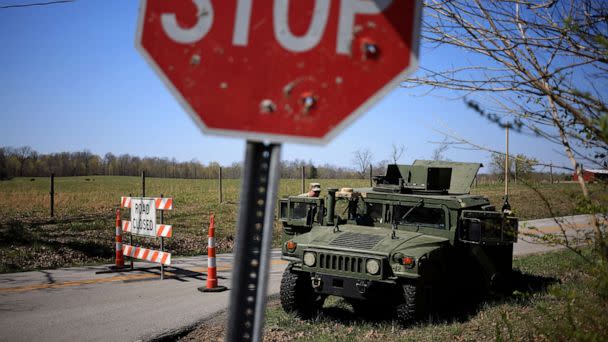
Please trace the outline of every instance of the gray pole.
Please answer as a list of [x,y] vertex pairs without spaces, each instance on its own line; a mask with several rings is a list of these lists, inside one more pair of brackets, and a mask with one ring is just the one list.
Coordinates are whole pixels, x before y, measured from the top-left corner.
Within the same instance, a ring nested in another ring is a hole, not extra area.
[[302,166],[301,171],[301,193],[302,193],[306,192],[305,185],[305,166]]
[[372,177],[373,169],[372,165],[370,162],[370,166],[369,177],[370,187],[374,186],[373,185],[372,180],[373,175]]
[[54,186],[54,173],[51,173],[50,180],[50,216],[53,217],[54,217],[54,193],[55,195]]
[[220,205],[223,201],[223,197],[222,174],[222,168],[220,165],[218,174],[219,186],[219,201]]
[[552,164],[550,164],[550,184],[553,184],[553,175]]
[[264,321],[267,281],[270,265],[270,254],[272,239],[275,204],[280,172],[280,154],[281,144],[267,144],[248,141],[247,145],[242,179],[240,204],[237,228],[237,237],[235,247],[235,258],[226,337],[226,341],[261,341]]

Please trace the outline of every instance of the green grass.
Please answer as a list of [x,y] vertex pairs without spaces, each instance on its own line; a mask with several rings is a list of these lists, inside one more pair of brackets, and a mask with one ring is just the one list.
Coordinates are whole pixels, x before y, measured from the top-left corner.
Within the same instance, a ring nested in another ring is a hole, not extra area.
[[[90,176],[86,177],[63,177],[55,179],[55,215],[58,220],[83,217],[98,218],[92,221],[80,222],[49,223],[49,192],[50,184],[48,178],[20,178],[0,182],[0,272],[6,272],[104,262],[112,262],[114,241],[114,213],[122,195],[141,195],[141,179],[137,177]],[[174,210],[165,213],[165,222],[174,226],[174,236],[166,241],[166,249],[177,255],[194,255],[206,253],[209,215],[215,213],[216,232],[218,252],[232,251],[234,240],[240,188],[240,180],[223,179],[223,203],[219,204],[218,180],[196,180],[147,178],[146,183],[146,193],[149,197],[162,195],[174,198]],[[279,190],[280,197],[301,192],[301,180],[283,180]],[[323,187],[365,186],[369,182],[365,180],[322,180]],[[153,247],[158,246],[158,241],[135,237],[133,242]],[[275,246],[280,238],[280,227],[275,224]]]
[[[8,181],[0,181],[0,272],[54,267],[112,261],[114,235],[114,212],[119,203],[120,197],[131,194],[137,197],[141,192],[141,179],[137,177],[99,176],[82,177],[59,177],[55,179],[55,215],[59,223],[49,222],[49,178],[18,178]],[[240,185],[240,180],[228,179],[223,180],[223,204],[219,203],[218,180],[202,180],[147,178],[146,183],[147,196],[165,196],[174,198],[174,210],[165,215],[166,222],[174,226],[174,237],[166,240],[167,249],[177,255],[192,255],[205,253],[207,228],[210,214],[215,212],[218,252],[231,251],[234,242]],[[540,191],[547,197],[556,215],[570,215],[580,212],[579,190],[576,184],[540,185]],[[550,216],[547,208],[530,188],[520,185],[511,186],[510,201],[520,219],[544,218]],[[314,181],[321,182],[323,189],[334,187],[364,187],[369,185],[368,180],[325,179],[321,180],[307,180],[307,184]],[[503,189],[501,185],[485,185],[474,189],[473,193],[487,195],[496,206],[500,208]],[[279,191],[279,197],[301,193],[301,179],[281,180]],[[600,185],[592,185],[592,194],[603,203],[608,203],[608,191]],[[280,226],[275,223],[275,247],[280,237]],[[159,243],[153,240],[146,243],[153,248]],[[144,242],[142,238],[135,238],[136,243]]]
[[418,322],[413,326],[405,328],[392,321],[368,322],[354,315],[350,306],[340,299],[331,296],[325,304],[320,316],[311,321],[301,320],[283,311],[275,300],[267,310],[265,333],[265,340],[279,340],[282,336],[297,341],[476,341],[485,340],[508,341],[520,340],[531,341],[608,341],[608,298],[605,292],[597,291],[601,276],[605,278],[608,271],[599,272],[572,252],[562,251],[553,253],[523,257],[515,261],[514,266],[522,275],[516,291],[505,297],[489,297],[466,312],[433,322]]

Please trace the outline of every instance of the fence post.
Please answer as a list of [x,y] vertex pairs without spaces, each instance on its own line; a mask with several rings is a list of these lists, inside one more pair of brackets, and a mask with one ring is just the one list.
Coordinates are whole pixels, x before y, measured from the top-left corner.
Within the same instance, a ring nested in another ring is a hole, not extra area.
[[372,180],[373,167],[372,164],[370,164],[369,179],[370,187],[374,186],[373,185]]
[[550,184],[553,184],[554,183],[553,178],[553,173],[552,164],[550,164]]
[[222,176],[222,168],[220,165],[219,170],[218,176],[219,184],[219,203],[221,204],[223,201]]
[[302,166],[301,171],[301,193],[302,193],[306,192],[305,185],[305,166]]
[[146,194],[145,187],[146,171],[144,170],[143,169],[141,178],[142,184],[142,197],[145,197],[145,192]]
[[55,195],[54,188],[54,173],[51,173],[50,180],[50,216],[53,217],[54,217],[54,193]]

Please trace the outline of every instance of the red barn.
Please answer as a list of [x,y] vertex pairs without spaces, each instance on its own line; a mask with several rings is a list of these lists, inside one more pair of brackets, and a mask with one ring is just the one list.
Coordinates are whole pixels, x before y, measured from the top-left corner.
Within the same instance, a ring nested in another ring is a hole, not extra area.
[[[583,169],[583,179],[587,182],[592,182],[602,180],[608,180],[608,169]],[[578,176],[576,172],[575,172],[573,176],[573,181],[578,181]]]

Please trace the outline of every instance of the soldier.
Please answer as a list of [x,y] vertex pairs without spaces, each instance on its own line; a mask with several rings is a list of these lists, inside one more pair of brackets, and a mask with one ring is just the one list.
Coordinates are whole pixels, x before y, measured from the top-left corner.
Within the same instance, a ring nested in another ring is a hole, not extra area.
[[309,191],[305,193],[300,194],[299,197],[319,197],[319,196],[321,189],[320,183],[310,183],[309,187]]

